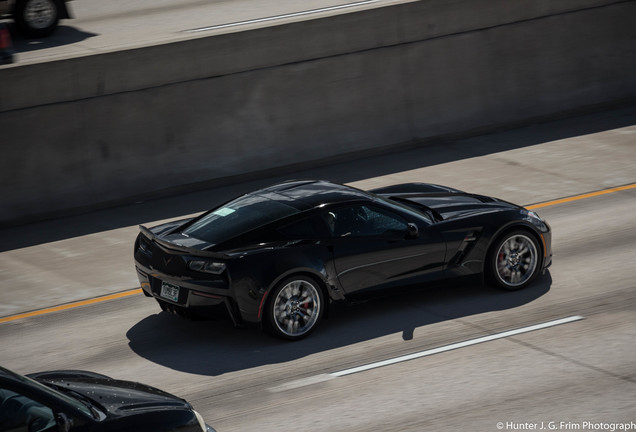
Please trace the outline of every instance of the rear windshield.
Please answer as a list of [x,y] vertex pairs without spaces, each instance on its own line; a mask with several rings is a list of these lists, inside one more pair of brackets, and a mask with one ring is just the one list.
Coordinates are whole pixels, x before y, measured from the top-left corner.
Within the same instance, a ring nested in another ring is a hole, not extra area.
[[299,212],[296,208],[287,205],[263,196],[248,194],[234,200],[218,208],[199,219],[182,231],[183,234],[215,244],[221,243],[251,230]]

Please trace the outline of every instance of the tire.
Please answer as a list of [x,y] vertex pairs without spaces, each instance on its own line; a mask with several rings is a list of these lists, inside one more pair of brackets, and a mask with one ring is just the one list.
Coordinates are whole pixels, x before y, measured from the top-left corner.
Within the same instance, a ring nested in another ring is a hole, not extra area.
[[156,298],[155,299],[163,312],[170,312],[168,308],[164,302]]
[[307,336],[316,328],[322,317],[325,305],[323,292],[319,284],[312,278],[299,275],[285,279],[271,292],[266,311],[266,329],[279,338],[290,340],[298,340]]
[[537,240],[533,235],[526,231],[522,230],[515,230],[504,235],[495,243],[487,259],[488,273],[488,278],[491,284],[499,288],[507,290],[518,290],[526,287],[536,277],[539,272],[540,266],[540,248]]
[[26,37],[34,38],[47,36],[55,30],[59,22],[60,14],[60,6],[56,0],[18,0],[15,9],[14,17],[18,30]]

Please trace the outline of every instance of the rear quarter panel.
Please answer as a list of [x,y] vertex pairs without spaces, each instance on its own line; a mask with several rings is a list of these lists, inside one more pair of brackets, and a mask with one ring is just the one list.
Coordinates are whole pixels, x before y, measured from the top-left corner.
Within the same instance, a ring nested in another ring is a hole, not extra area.
[[[266,301],[267,294],[282,281],[291,275],[302,274],[312,276],[326,287],[331,287],[335,285],[335,275],[329,268],[332,264],[332,254],[328,246],[319,240],[303,240],[267,245],[237,254],[233,258],[228,264],[228,269],[231,275],[236,299],[242,316],[246,321],[255,322],[260,321],[259,310],[260,306]],[[332,288],[324,294],[331,296]],[[339,292],[336,287],[335,293]]]

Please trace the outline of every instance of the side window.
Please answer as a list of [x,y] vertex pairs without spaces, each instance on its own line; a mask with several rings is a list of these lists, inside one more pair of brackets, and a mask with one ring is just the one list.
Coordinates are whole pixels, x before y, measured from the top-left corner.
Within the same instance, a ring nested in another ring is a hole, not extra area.
[[5,431],[10,431],[41,432],[53,430],[56,423],[53,413],[51,409],[27,397],[7,389],[0,388],[0,430]]
[[286,237],[294,239],[317,238],[324,237],[328,234],[325,222],[320,216],[312,216],[293,222],[278,229],[278,231]]
[[372,206],[354,206],[336,209],[326,213],[322,216],[329,221],[334,236],[338,237],[351,236],[384,236],[399,235],[406,232],[408,228],[407,221],[398,215]]

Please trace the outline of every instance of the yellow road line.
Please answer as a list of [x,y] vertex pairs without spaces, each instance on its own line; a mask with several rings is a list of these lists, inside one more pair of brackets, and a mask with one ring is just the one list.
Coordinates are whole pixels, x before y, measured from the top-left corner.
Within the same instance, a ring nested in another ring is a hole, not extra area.
[[70,303],[48,308],[33,311],[14,315],[2,318],[0,318],[0,323],[2,323],[17,320],[24,318],[42,315],[63,310],[65,310],[81,306],[93,304],[116,299],[138,294],[142,292],[141,288],[132,290],[94,298]]
[[[33,311],[14,315],[6,317],[0,317],[0,323],[8,322],[24,318],[42,315],[63,310],[71,309],[76,307],[93,304],[125,297],[142,293],[141,288],[127,291],[86,300],[74,302],[62,305]],[[532,205],[525,206],[526,209],[531,210],[584,199],[636,188],[636,183],[607,189],[594,192],[583,194],[561,199],[549,201]]]
[[632,184],[598,191],[565,198],[541,203],[528,206],[524,207],[529,210],[541,208],[574,201],[585,199],[598,196],[617,192],[636,188],[636,183]]

